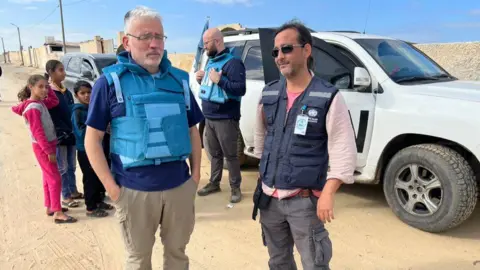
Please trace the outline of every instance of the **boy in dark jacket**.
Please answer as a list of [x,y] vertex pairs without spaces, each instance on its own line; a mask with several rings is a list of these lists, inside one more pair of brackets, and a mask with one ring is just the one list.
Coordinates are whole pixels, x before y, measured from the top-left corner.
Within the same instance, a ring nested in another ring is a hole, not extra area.
[[103,196],[104,189],[102,184],[91,166],[86,153],[84,143],[86,128],[85,122],[87,118],[88,109],[88,105],[90,101],[90,96],[92,88],[88,82],[84,81],[78,81],[75,86],[74,89],[75,96],[80,103],[73,105],[72,113],[73,133],[75,134],[78,161],[83,174],[83,181],[85,198],[85,202],[87,210],[87,216],[92,217],[105,217],[109,214],[104,210],[112,210],[114,207],[108,204],[103,201],[104,195]]

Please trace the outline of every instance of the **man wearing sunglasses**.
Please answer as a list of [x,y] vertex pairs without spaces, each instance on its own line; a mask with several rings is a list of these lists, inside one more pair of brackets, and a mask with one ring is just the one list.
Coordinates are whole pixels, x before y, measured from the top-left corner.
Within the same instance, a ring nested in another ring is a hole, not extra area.
[[308,28],[297,22],[290,22],[283,25],[276,33],[272,54],[283,78],[267,85],[262,92],[261,102],[258,107],[255,136],[255,150],[257,155],[261,157],[258,185],[254,195],[254,219],[256,214],[256,209],[260,209],[260,220],[264,242],[268,248],[270,269],[297,269],[292,247],[296,246],[301,256],[304,270],[328,269],[332,254],[332,244],[324,224],[333,220],[334,195],[342,183],[353,183],[353,175],[356,163],[356,148],[353,130],[346,105],[340,93],[334,86],[314,75],[312,71],[314,60],[312,56],[312,38]]
[[211,28],[206,31],[203,36],[204,47],[209,58],[205,68],[205,71],[201,70],[196,73],[196,78],[200,86],[200,93],[199,95],[202,100],[202,108],[205,119],[205,137],[207,150],[211,156],[211,175],[209,183],[198,192],[198,196],[204,196],[221,191],[220,188],[220,183],[222,176],[224,157],[225,157],[227,164],[231,189],[231,203],[237,203],[241,201],[242,194],[240,189],[241,179],[240,166],[237,149],[237,142],[239,135],[239,128],[241,97],[245,95],[246,89],[246,82],[245,69],[244,65],[240,59],[234,57],[230,50],[225,47],[222,33],[216,28]]

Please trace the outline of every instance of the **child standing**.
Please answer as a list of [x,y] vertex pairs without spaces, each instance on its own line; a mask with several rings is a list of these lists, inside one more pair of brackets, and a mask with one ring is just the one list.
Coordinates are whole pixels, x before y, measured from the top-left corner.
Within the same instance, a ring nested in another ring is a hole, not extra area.
[[74,87],[75,96],[80,103],[73,106],[72,113],[73,130],[76,138],[76,145],[79,165],[80,165],[83,175],[83,182],[85,198],[85,202],[87,210],[87,216],[92,217],[105,217],[109,214],[104,210],[112,210],[113,206],[103,202],[103,191],[104,193],[103,185],[99,179],[91,166],[85,151],[84,142],[86,130],[86,122],[88,111],[88,105],[90,102],[90,96],[92,88],[88,82],[84,81],[78,81]]
[[58,141],[57,148],[58,167],[62,178],[62,192],[63,198],[62,205],[73,208],[79,206],[79,203],[73,199],[83,199],[83,195],[77,191],[75,171],[76,169],[76,158],[75,137],[73,133],[71,118],[71,111],[74,101],[72,93],[61,84],[65,80],[66,74],[63,64],[57,60],[49,60],[46,64],[46,76],[49,81],[49,87],[53,89],[59,101],[59,105],[49,110],[51,116],[55,127]]
[[30,129],[34,152],[43,174],[44,202],[47,209],[47,215],[51,216],[53,215],[55,223],[73,223],[77,221],[75,218],[68,216],[63,213],[69,209],[62,209],[60,203],[61,177],[56,164],[56,146],[57,140],[54,125],[47,109],[58,106],[58,99],[53,91],[47,89],[47,81],[42,75],[33,75],[28,80],[28,84],[19,92],[18,97],[22,103],[12,108],[13,112],[24,117],[27,125]]

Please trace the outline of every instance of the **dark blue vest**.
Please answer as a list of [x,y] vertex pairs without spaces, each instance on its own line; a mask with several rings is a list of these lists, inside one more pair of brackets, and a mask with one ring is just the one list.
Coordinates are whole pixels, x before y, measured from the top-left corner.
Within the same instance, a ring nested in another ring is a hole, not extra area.
[[[262,93],[262,102],[267,124],[267,133],[264,144],[264,149],[260,164],[260,174],[264,183],[271,188],[288,189],[300,188],[322,190],[326,182],[326,177],[328,169],[328,137],[326,129],[326,117],[331,101],[338,90],[334,86],[318,77],[314,76],[306,90],[296,99],[287,115],[287,103],[286,80],[282,79],[271,83],[265,87]],[[309,117],[305,136],[294,134],[295,125],[297,116],[303,114]]]

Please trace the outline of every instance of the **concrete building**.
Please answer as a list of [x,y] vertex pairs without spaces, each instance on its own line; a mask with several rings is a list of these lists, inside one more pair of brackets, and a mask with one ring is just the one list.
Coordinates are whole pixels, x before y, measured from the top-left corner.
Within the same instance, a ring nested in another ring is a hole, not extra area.
[[95,36],[93,40],[91,40],[85,41],[80,43],[80,51],[86,53],[115,53],[114,48],[113,39],[110,39],[106,40],[99,36]]
[[[47,36],[46,38],[45,36],[45,41],[44,45],[47,49],[47,53],[55,53],[59,52],[62,53],[63,51],[63,41],[56,41],[53,36]],[[80,43],[68,42],[66,42],[66,45],[67,53],[74,52],[80,52]]]

